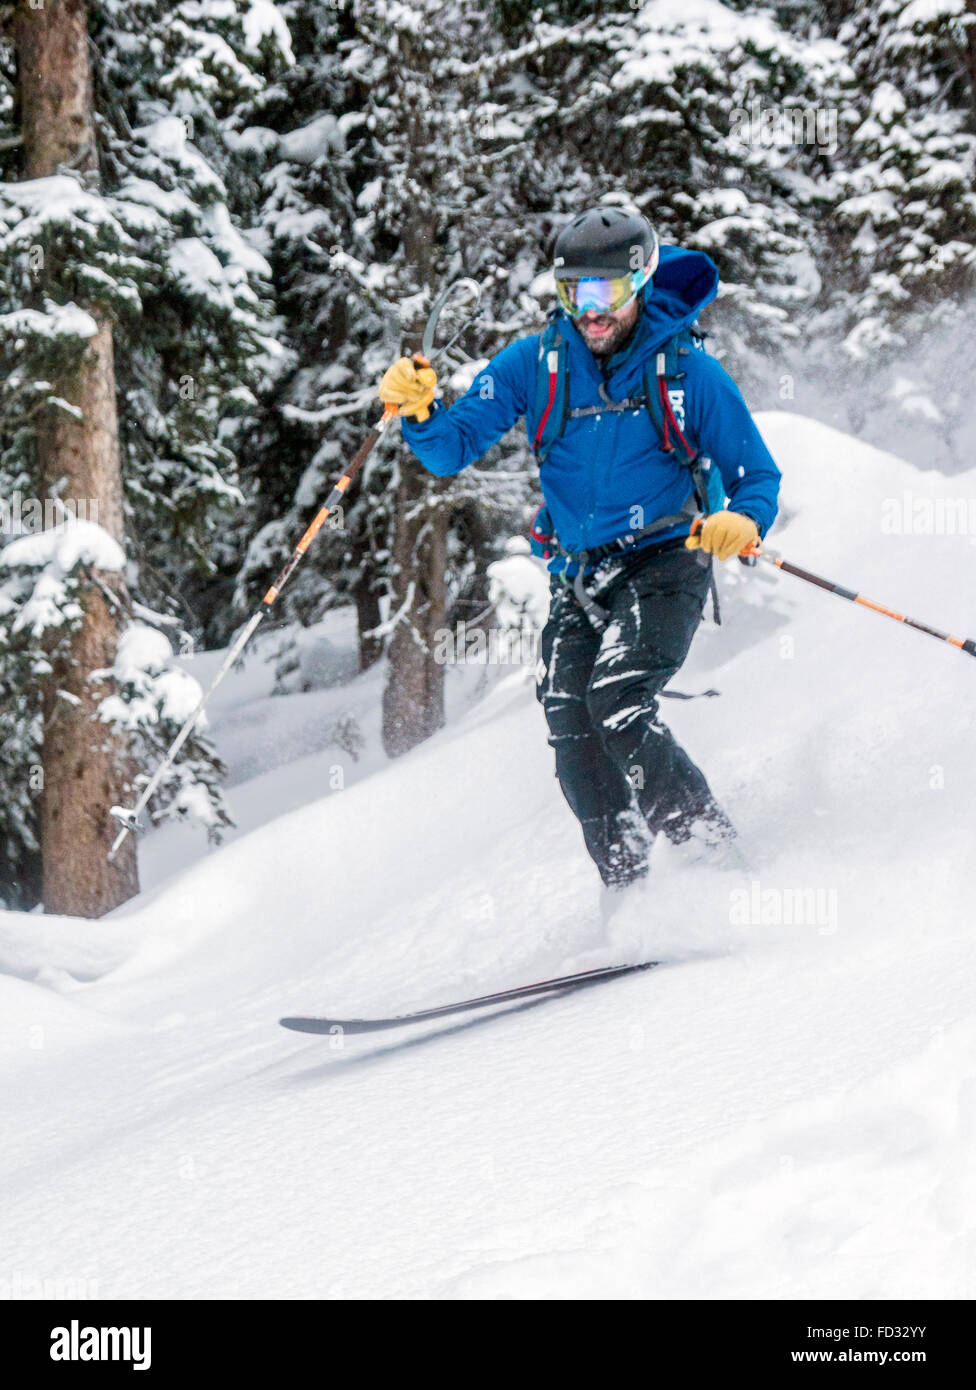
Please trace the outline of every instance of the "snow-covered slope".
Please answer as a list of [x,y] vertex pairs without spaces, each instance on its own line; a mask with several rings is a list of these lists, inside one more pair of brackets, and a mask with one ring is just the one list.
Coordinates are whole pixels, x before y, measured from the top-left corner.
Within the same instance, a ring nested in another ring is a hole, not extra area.
[[[4,1080],[0,1281],[88,1280],[103,1297],[555,1296],[972,1297],[976,1235],[976,1009],[971,796],[974,783],[973,659],[772,571],[723,571],[724,627],[703,627],[679,688],[719,687],[721,699],[667,703],[664,712],[738,820],[754,867],[746,876],[688,867],[659,854],[650,886],[602,934],[596,879],[556,785],[529,669],[507,671],[474,700],[475,672],[451,671],[455,715],[444,733],[392,765],[378,751],[378,672],[274,700],[263,662],[233,680],[213,719],[243,828],[223,849],[206,854],[192,830],[171,826],[143,847],[151,890],[100,924],[0,913],[0,1043]],[[893,535],[887,502],[973,493],[976,473],[946,481],[793,415],[760,420],[784,472],[783,519],[770,542],[798,563],[963,636],[976,632],[971,536]],[[276,1027],[281,1012],[400,1010],[582,966],[645,956],[665,959],[663,968],[575,995],[379,1038],[303,1038]],[[357,765],[330,741],[336,720],[352,713],[366,744]],[[347,772],[341,792],[326,782],[334,764]]]

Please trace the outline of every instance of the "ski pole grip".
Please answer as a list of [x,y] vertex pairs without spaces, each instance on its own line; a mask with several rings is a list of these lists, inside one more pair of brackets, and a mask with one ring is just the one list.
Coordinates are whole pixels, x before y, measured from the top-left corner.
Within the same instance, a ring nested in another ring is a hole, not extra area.
[[757,541],[745,547],[737,556],[741,564],[752,567],[756,565],[761,552],[761,543]]

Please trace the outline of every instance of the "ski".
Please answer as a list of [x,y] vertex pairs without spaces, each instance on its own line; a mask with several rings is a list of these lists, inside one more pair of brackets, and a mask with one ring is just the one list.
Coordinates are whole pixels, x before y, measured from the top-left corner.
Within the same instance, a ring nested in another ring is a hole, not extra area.
[[344,1034],[366,1033],[406,1026],[497,1005],[552,994],[560,994],[622,976],[654,968],[659,962],[650,961],[601,968],[576,973],[529,985],[516,987],[461,1001],[396,1016],[369,1018],[286,1017],[278,1020],[283,1027],[296,1031],[317,1034],[340,1032]]

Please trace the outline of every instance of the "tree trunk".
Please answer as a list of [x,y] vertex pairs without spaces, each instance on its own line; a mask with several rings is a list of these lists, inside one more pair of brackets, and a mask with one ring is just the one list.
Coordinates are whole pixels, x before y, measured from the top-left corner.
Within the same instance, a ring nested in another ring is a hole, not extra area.
[[[968,96],[970,107],[969,129],[971,133],[976,131],[976,22],[969,24],[966,35],[965,56],[965,61],[968,77]],[[967,0],[966,14],[976,21],[976,0]]]
[[[391,609],[399,617],[389,644],[389,672],[383,698],[383,744],[389,756],[403,754],[444,726],[444,668],[434,660],[436,629],[445,627],[448,512],[443,494],[449,484],[431,477],[406,447],[401,445],[401,466],[396,508]],[[429,84],[422,47],[414,43],[408,34],[399,35],[403,66],[399,88],[408,142],[406,175],[411,194],[410,210],[401,233],[407,277],[416,287],[430,286],[434,272],[436,216],[435,169],[431,161],[425,109]],[[422,324],[417,324],[415,347],[419,347]]]
[[[125,802],[132,785],[134,768],[124,741],[96,717],[98,703],[112,691],[108,683],[91,684],[90,672],[112,666],[126,607],[124,579],[120,574],[95,572],[84,596],[84,619],[56,663],[44,693],[43,798],[41,825],[45,911],[97,918],[138,892],[136,846],[131,836],[112,865],[106,859],[114,834],[109,807]],[[22,0],[17,9],[15,34],[18,58],[25,168],[28,178],[46,178],[66,164],[97,177],[85,0],[46,0],[39,9]],[[80,418],[51,406],[37,431],[38,467],[45,495],[84,500],[100,525],[121,543],[123,539],[123,511],[111,322],[97,305],[85,305],[99,326],[77,368],[55,383],[56,393],[80,411]],[[114,605],[103,590],[117,598]]]
[[365,561],[365,568],[353,591],[357,614],[359,670],[364,671],[372,667],[381,656],[383,649],[382,638],[374,635],[382,620],[379,595],[376,590],[369,562]]
[[446,625],[446,575],[449,514],[442,495],[448,484],[428,476],[412,456],[404,462],[397,500],[397,519],[394,546],[394,577],[393,612],[400,615],[389,645],[390,668],[383,698],[383,746],[390,757],[405,753],[440,729],[444,723],[444,666],[435,660],[435,632]]

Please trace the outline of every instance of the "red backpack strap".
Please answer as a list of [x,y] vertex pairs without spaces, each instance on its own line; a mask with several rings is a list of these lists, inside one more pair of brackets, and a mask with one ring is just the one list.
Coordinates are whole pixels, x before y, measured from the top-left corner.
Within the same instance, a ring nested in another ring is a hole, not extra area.
[[558,311],[550,315],[549,324],[540,337],[533,417],[539,420],[531,440],[531,449],[540,464],[544,462],[553,443],[562,434],[565,423],[569,389],[568,381],[567,346],[558,324]]

